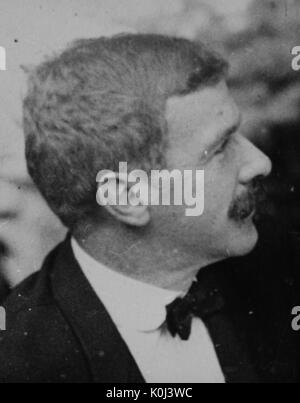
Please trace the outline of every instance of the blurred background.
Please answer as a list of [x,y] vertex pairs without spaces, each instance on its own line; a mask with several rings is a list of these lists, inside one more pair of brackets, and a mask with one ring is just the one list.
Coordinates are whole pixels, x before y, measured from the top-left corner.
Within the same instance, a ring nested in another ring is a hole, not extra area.
[[[19,26],[25,27],[29,44],[37,48],[41,33],[37,20],[43,28],[43,35],[47,37],[47,45],[51,42],[54,30],[56,36],[71,39],[65,32],[72,26],[72,38],[83,36],[99,36],[128,31],[163,33],[181,36],[210,43],[227,57],[231,65],[230,85],[236,99],[244,113],[243,131],[270,156],[274,164],[273,173],[266,186],[270,201],[265,210],[266,215],[260,224],[264,243],[271,243],[276,237],[278,246],[290,235],[299,239],[300,227],[300,73],[293,71],[291,49],[300,45],[300,0],[58,0],[30,0],[25,3],[18,0],[0,0],[0,15],[5,16],[5,23],[0,22],[0,39],[10,31],[9,41],[15,44],[25,39]],[[0,164],[0,271],[6,281],[0,282],[0,295],[5,293],[6,284],[14,285],[32,271],[37,270],[44,256],[64,235],[64,230],[43,204],[25,173],[20,180],[2,173],[8,170]],[[1,199],[7,198],[10,185],[20,201],[13,217],[6,214],[1,217]],[[12,150],[18,142],[0,127],[1,141],[9,144]],[[23,157],[21,143],[20,152],[15,155],[10,166],[18,165]],[[6,228],[12,223],[14,229],[8,241]],[[52,44],[43,47],[44,54],[52,48]],[[8,19],[8,12],[15,18]],[[13,21],[17,24],[12,28]],[[21,202],[26,197],[26,203]]]

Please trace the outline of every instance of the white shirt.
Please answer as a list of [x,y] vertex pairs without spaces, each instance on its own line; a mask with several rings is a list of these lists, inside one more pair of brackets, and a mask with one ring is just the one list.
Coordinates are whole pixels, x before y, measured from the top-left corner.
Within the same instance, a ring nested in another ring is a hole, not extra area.
[[128,347],[147,383],[225,383],[225,379],[220,366],[214,347],[204,323],[198,318],[193,318],[191,335],[188,341],[183,341],[177,335],[174,339],[171,334],[161,330],[161,326],[166,320],[166,306],[174,301],[181,293],[159,288],[133,279],[118,273],[106,267],[91,257],[72,238],[72,246],[76,259],[95,292],[107,310],[118,330]]

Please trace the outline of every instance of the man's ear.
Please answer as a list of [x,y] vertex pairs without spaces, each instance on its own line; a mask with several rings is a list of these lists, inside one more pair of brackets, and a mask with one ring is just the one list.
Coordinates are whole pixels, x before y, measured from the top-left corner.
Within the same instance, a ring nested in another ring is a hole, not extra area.
[[117,173],[111,173],[101,178],[101,182],[98,187],[97,198],[98,203],[113,217],[127,225],[138,227],[146,226],[150,221],[150,210],[147,203],[141,199],[141,195],[138,196],[134,190],[134,186],[129,185],[127,175],[121,175]]

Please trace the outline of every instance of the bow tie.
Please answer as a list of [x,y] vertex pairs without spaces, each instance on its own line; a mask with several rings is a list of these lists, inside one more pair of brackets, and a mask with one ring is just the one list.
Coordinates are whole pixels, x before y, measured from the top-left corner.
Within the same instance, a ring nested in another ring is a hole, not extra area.
[[[215,268],[210,267],[199,271],[196,282],[194,282],[187,295],[183,298],[178,298],[174,302],[167,306],[167,312],[166,325],[173,338],[178,334],[182,340],[188,340],[190,336],[191,332],[192,321],[194,317],[199,317],[204,323],[209,333],[220,363],[223,372],[228,383],[240,383],[251,382],[256,383],[258,380],[254,366],[249,356],[249,349],[248,340],[246,336],[248,331],[248,317],[247,320],[247,325],[244,330],[244,317],[241,313],[236,317],[236,307],[241,300],[237,299],[232,300],[234,291],[228,283],[228,274],[222,270],[220,271]],[[238,320],[237,327],[233,322]]]
[[172,303],[166,307],[167,313],[166,323],[169,331],[174,338],[178,334],[182,340],[188,340],[190,336],[193,317],[198,317],[203,320],[204,320],[221,311],[225,304],[222,296],[218,289],[214,288],[215,289],[206,290],[203,286],[200,281],[194,281],[187,295],[183,298],[178,298]]

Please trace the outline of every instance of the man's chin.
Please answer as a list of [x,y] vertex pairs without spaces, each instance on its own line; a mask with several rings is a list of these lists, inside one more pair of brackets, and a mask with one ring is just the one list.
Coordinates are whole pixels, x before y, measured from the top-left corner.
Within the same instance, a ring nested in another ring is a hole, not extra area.
[[256,227],[253,221],[253,217],[250,217],[244,221],[243,225],[239,225],[238,230],[235,235],[233,239],[231,239],[231,247],[229,248],[230,254],[233,257],[243,256],[247,255],[253,251],[257,244],[259,239],[259,235]]

